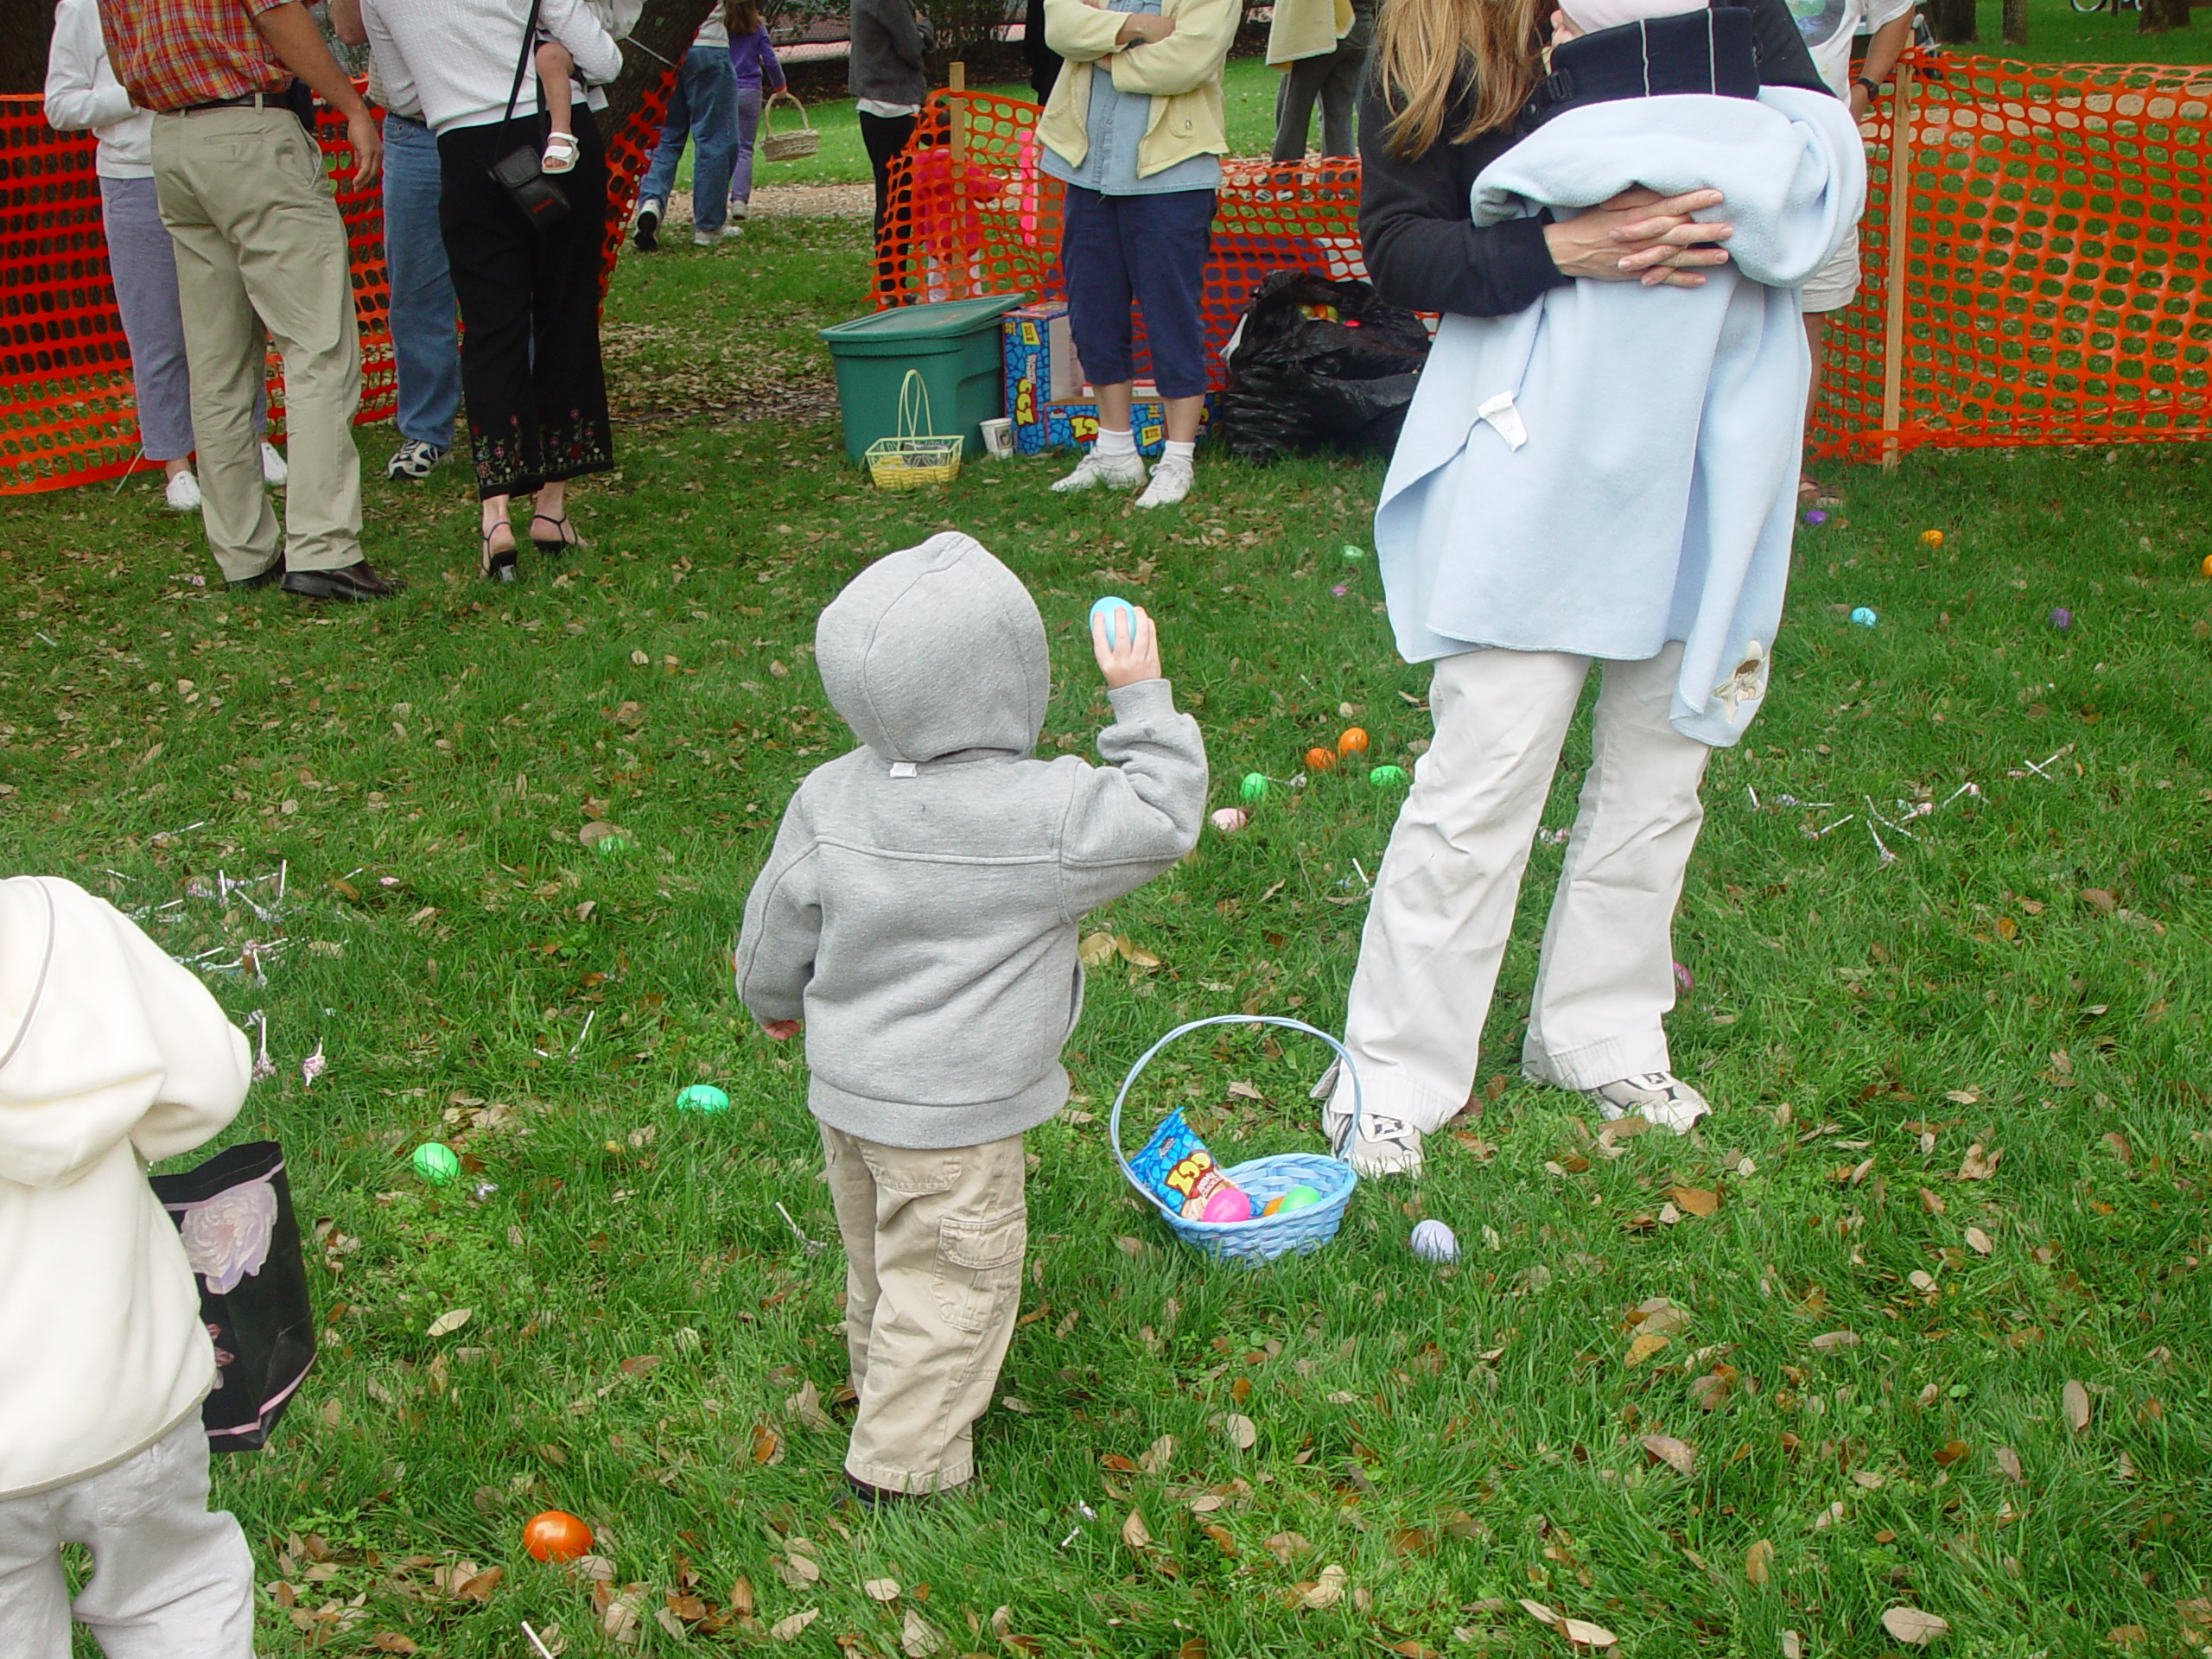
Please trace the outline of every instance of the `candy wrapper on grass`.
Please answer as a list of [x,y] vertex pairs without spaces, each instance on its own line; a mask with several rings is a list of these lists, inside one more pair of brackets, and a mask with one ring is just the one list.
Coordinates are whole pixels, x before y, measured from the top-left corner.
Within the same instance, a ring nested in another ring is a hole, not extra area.
[[1225,1178],[1210,1151],[1188,1126],[1179,1109],[1165,1120],[1143,1147],[1128,1160],[1131,1171],[1164,1202],[1185,1218],[1217,1224],[1249,1220],[1253,1213],[1250,1198]]

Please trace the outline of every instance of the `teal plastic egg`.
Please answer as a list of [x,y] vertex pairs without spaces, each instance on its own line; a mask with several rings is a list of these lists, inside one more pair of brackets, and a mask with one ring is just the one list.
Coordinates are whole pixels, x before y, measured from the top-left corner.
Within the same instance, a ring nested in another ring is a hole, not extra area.
[[423,1179],[435,1185],[445,1185],[457,1178],[461,1172],[460,1160],[451,1148],[442,1143],[431,1142],[417,1147],[410,1159],[414,1168]]
[[685,1088],[678,1094],[676,1103],[679,1110],[711,1114],[725,1112],[730,1109],[731,1103],[728,1095],[720,1088],[710,1084],[695,1084]]

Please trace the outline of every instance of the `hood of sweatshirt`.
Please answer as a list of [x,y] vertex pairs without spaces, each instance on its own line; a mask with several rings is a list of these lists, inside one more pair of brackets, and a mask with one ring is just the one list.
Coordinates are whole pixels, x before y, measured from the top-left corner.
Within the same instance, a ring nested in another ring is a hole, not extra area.
[[878,561],[859,574],[823,612],[817,628],[817,665],[830,703],[867,747],[888,762],[923,763],[971,751],[1027,755],[1037,741],[1050,696],[1049,654],[1043,622],[1033,598],[1018,577],[973,537],[947,531]]

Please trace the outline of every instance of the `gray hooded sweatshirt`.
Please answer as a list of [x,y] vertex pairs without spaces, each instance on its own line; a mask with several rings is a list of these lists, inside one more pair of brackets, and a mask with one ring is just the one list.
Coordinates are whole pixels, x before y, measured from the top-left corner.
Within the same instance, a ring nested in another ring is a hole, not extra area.
[[1059,1052],[1081,1010],[1078,918],[1166,870],[1197,842],[1209,779],[1198,724],[1175,710],[1167,681],[1150,680],[1110,691],[1116,719],[1097,738],[1104,768],[1074,756],[1033,758],[1051,690],[1046,637],[1036,605],[1018,577],[969,536],[947,532],[870,565],[822,613],[816,662],[830,702],[862,746],[810,772],[786,809],[770,859],[749,893],[734,966],[739,998],[760,1020],[804,1019],[811,1111],[825,1123],[862,1139],[911,1150],[973,1146],[1020,1133],[1052,1116],[1067,1097]]

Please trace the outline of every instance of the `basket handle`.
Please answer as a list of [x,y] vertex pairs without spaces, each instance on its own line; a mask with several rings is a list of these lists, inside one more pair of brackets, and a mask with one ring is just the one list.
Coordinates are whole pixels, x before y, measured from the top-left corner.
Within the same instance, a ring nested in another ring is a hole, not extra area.
[[1319,1039],[1334,1052],[1353,1083],[1353,1119],[1355,1126],[1362,1120],[1362,1088],[1351,1056],[1338,1039],[1308,1024],[1285,1016],[1236,1014],[1205,1017],[1178,1026],[1152,1045],[1135,1063],[1121,1084],[1109,1115],[1109,1144],[1125,1179],[1165,1217],[1179,1218],[1180,1211],[1173,1210],[1135,1176],[1123,1152],[1121,1141],[1121,1126],[1124,1103],[1153,1059],[1169,1046],[1191,1033],[1210,1027],[1267,1025],[1297,1032]]
[[899,410],[899,435],[901,439],[931,435],[933,423],[926,383],[916,370],[909,368],[902,379]]
[[762,107],[761,117],[763,130],[772,134],[774,130],[771,118],[778,101],[788,101],[800,116],[801,130],[811,130],[804,105],[787,90],[772,94]]

